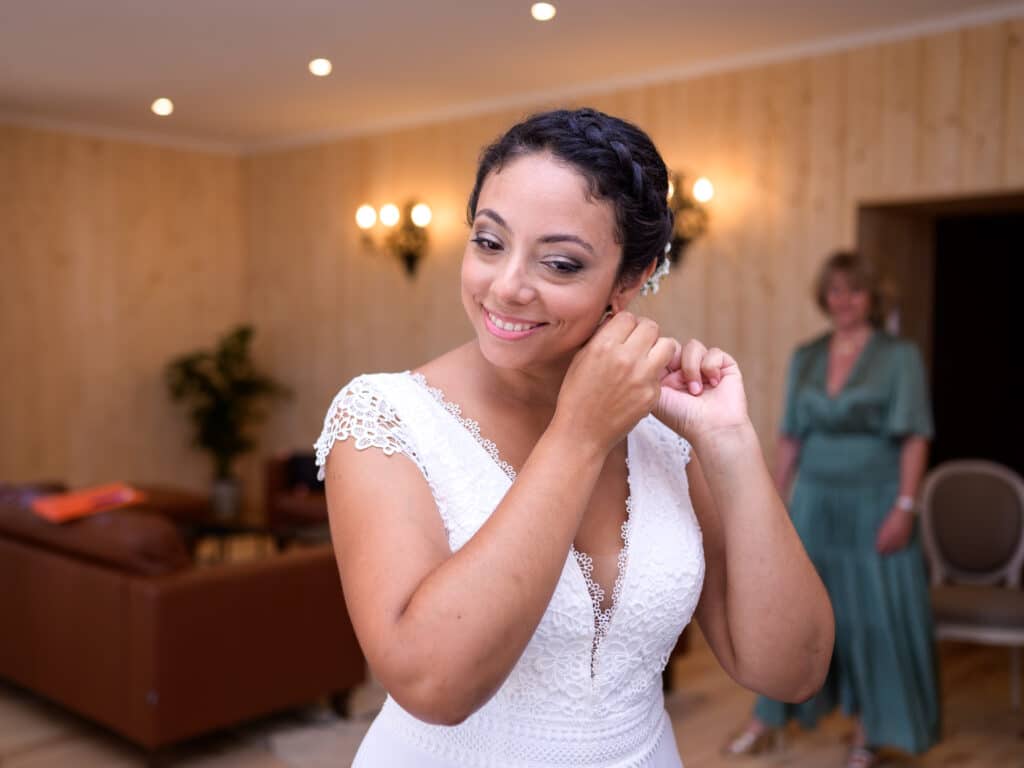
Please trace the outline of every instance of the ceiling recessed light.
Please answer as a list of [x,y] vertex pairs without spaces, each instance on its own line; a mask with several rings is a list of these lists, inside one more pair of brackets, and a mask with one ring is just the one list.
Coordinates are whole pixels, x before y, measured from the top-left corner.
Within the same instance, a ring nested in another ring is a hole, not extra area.
[[332,64],[327,58],[317,58],[310,61],[308,66],[311,73],[316,76],[320,77],[324,77],[330,74],[332,70]]
[[167,98],[157,98],[151,105],[151,111],[158,116],[168,116],[173,113],[174,107],[173,102]]
[[535,20],[542,21],[547,21],[553,19],[556,14],[556,9],[553,4],[545,2],[536,2],[531,7],[531,14]]

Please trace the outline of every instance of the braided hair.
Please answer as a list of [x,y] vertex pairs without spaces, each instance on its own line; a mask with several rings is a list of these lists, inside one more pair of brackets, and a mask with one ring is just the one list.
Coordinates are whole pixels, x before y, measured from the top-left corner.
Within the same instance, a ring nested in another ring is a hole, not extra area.
[[633,124],[586,107],[575,111],[559,110],[536,114],[515,125],[482,152],[473,189],[467,207],[467,216],[471,226],[475,216],[479,195],[484,182],[492,172],[498,172],[510,160],[526,155],[546,152],[577,170],[587,181],[589,196],[593,199],[608,200],[614,205],[616,224],[615,240],[623,247],[618,278],[628,284],[640,276],[653,263],[660,266],[667,257],[665,248],[671,237],[674,218],[667,204],[668,176],[666,165],[648,135]]

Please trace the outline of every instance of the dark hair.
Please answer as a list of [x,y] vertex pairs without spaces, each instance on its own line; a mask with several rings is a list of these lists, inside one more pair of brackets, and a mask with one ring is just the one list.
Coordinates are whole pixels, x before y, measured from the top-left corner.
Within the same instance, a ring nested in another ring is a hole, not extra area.
[[838,251],[831,254],[820,267],[814,285],[814,297],[818,306],[824,313],[828,314],[827,294],[831,278],[837,273],[845,275],[855,289],[864,291],[869,294],[870,304],[868,318],[870,323],[878,328],[882,325],[884,312],[882,291],[875,269],[871,262],[860,253],[855,251]]
[[472,225],[482,185],[487,177],[512,159],[531,154],[547,152],[577,170],[587,180],[589,193],[593,198],[609,200],[614,206],[616,221],[615,239],[623,247],[618,279],[628,282],[640,276],[653,262],[659,265],[666,258],[665,247],[671,236],[674,218],[667,204],[668,173],[664,162],[648,135],[633,124],[592,109],[580,109],[575,111],[559,110],[536,114],[515,125],[482,152],[473,189],[467,207],[468,222]]

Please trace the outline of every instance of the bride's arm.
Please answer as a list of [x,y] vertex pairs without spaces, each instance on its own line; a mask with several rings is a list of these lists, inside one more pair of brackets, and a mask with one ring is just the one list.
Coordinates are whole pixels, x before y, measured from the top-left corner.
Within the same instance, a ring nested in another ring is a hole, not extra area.
[[524,649],[546,609],[604,460],[601,450],[584,448],[570,431],[553,424],[540,440],[505,498],[477,533],[453,556],[430,490],[416,466],[404,457],[354,449],[350,443],[337,443],[328,461],[326,478],[332,537],[351,620],[371,668],[391,695],[409,712],[427,722],[455,725],[492,697]]
[[703,531],[706,562],[705,584],[696,617],[713,651],[726,671],[742,686],[781,701],[803,701],[815,693],[823,683],[832,655],[834,624],[829,598],[792,525],[767,470],[755,432],[751,427],[726,435],[717,435],[694,445],[694,452],[704,463],[692,458],[687,467],[691,498]]
[[691,340],[682,350],[665,378],[656,416],[692,443],[695,457],[686,465],[691,498],[703,532],[706,562],[705,585],[696,615],[712,649],[728,673],[742,685],[776,699],[795,701],[806,699],[819,688],[827,673],[834,639],[834,621],[828,596],[794,529],[763,458],[758,439],[747,413],[746,398],[738,364],[726,353]]
[[624,313],[608,323],[577,356],[563,384],[554,418],[536,445],[508,493],[483,526],[456,554],[451,553],[430,489],[414,464],[404,457],[356,450],[348,443],[337,443],[328,460],[326,478],[332,536],[352,623],[371,667],[386,689],[407,711],[428,722],[453,724],[461,721],[491,698],[516,663],[544,613],[608,452],[652,406],[658,395],[658,374],[672,355],[674,341],[657,342],[657,326]]

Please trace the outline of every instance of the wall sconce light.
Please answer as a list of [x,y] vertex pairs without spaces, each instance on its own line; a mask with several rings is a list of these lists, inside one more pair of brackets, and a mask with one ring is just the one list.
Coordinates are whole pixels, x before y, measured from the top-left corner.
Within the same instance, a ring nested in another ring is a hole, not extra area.
[[678,264],[688,246],[707,231],[709,217],[705,204],[711,200],[714,194],[714,189],[710,180],[705,177],[700,177],[690,186],[685,175],[670,170],[669,177],[668,204],[674,215],[674,223],[668,256],[673,265]]
[[393,203],[384,204],[378,211],[366,203],[356,210],[356,223],[363,233],[363,241],[366,246],[373,249],[385,248],[402,261],[406,272],[410,277],[414,275],[418,264],[425,252],[428,244],[427,228],[432,218],[432,212],[428,204],[411,201],[406,203],[402,211]]

